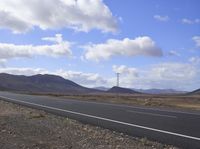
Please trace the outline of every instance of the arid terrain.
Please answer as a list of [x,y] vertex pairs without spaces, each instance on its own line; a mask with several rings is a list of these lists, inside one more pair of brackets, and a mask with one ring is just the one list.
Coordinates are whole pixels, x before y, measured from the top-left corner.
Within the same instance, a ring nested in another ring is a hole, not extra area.
[[132,137],[119,133],[97,127],[86,125],[70,119],[46,113],[44,111],[36,110],[17,105],[0,100],[0,148],[3,149],[81,149],[138,149],[174,149],[177,147],[174,147],[151,141],[144,138],[136,138]]
[[87,94],[71,95],[51,94],[48,95],[52,96],[56,96],[61,98],[72,99],[82,100],[91,101],[103,102],[110,103],[116,103],[130,105],[135,105],[151,107],[161,107],[178,109],[193,110],[200,110],[200,95],[196,95],[190,94],[192,95],[187,94],[173,95],[159,95],[131,94]]

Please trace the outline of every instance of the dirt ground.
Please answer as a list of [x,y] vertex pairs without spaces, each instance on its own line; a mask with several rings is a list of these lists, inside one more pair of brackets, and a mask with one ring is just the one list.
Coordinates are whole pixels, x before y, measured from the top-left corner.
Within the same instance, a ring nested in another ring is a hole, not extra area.
[[45,113],[44,111],[36,110],[10,103],[0,100],[0,149],[176,149],[178,148],[147,140],[148,139],[143,138],[136,138],[132,137],[119,133],[93,126],[83,124],[73,120],[67,118],[61,117],[51,114]]

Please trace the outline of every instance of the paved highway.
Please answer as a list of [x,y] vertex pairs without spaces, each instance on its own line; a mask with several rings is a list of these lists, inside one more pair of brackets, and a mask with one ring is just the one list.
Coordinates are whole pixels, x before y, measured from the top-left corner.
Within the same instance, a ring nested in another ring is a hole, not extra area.
[[49,112],[81,121],[81,122],[99,126],[113,130],[125,133],[132,136],[141,137],[145,137],[157,141],[178,146],[182,148],[195,149],[200,149],[200,112],[189,111],[183,111],[141,107],[112,104],[92,102],[82,101],[45,96],[41,96],[25,95],[6,92],[0,92],[0,98],[7,101],[16,103],[34,108],[41,109]]

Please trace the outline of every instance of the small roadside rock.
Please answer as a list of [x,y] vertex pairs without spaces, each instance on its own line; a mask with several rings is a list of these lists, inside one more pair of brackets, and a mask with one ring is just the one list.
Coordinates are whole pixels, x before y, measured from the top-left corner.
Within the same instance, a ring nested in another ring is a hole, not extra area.
[[144,138],[141,139],[132,137],[105,129],[89,125],[86,125],[76,121],[44,112],[45,111],[36,110],[10,103],[0,100],[0,149],[179,149],[172,146],[165,145],[160,143],[150,141]]

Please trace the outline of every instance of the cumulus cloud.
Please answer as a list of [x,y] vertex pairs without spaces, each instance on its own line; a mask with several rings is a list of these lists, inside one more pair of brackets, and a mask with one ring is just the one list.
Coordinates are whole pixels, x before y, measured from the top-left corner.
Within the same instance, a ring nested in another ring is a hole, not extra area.
[[180,21],[184,24],[199,24],[200,23],[200,19],[196,19],[192,20],[190,19],[184,18]]
[[129,74],[130,76],[130,74],[135,77],[139,76],[138,75],[137,69],[136,68],[128,67],[124,65],[116,66],[118,65],[113,65],[113,67],[112,67],[114,72],[116,73],[125,74]]
[[26,22],[23,20],[15,16],[14,16],[10,13],[9,12],[0,10],[0,28],[11,29],[12,29],[13,33],[22,33],[28,31],[30,28],[31,30],[31,25],[27,22]]
[[[196,87],[197,88],[199,87],[200,79],[199,80],[200,72],[197,66],[190,63],[172,63],[168,62],[170,63],[163,63],[152,65],[145,69],[139,69],[133,68],[137,71],[137,76],[132,75],[132,72],[126,71],[120,75],[120,86],[132,88],[136,88],[149,89],[153,88],[170,89],[168,88],[183,90],[192,90]],[[114,72],[124,70],[123,68],[125,67],[127,69],[133,69],[131,68],[126,66],[114,66],[113,69]],[[109,84],[111,84],[115,85],[116,81],[116,78],[111,78],[109,79],[108,80]]]
[[165,89],[169,88],[183,90],[190,90],[194,89],[194,87],[198,88],[199,87],[198,85],[200,82],[199,76],[200,74],[198,68],[191,64],[185,63],[160,63],[162,64],[157,64],[153,66],[148,70],[145,73],[144,71],[144,75],[145,77],[140,79],[136,84],[140,82],[141,82],[142,86],[145,86],[149,88],[165,88]]
[[42,0],[44,1],[38,0],[27,0],[29,1],[21,0],[1,0],[0,15],[0,28],[6,28],[11,30],[15,33],[25,32],[35,27],[38,27],[44,30],[48,29],[71,28],[77,31],[83,31],[87,32],[93,29],[98,29],[104,32],[117,32],[117,21],[108,7],[103,2],[103,0]]
[[67,79],[72,80],[80,84],[88,87],[101,86],[106,84],[108,82],[104,79],[99,74],[95,73],[86,73],[78,71],[66,71],[61,69],[61,70],[56,71],[54,74],[56,75],[56,74],[61,76]]
[[191,39],[195,42],[196,46],[196,47],[200,47],[200,36],[195,36]]
[[152,69],[151,69],[149,74],[157,79],[174,80],[172,81],[179,80],[184,81],[194,77],[196,74],[196,69],[193,65],[185,63],[160,63],[162,64],[158,64],[154,65]]
[[38,46],[30,45],[18,45],[6,43],[0,43],[0,61],[5,60],[13,58],[15,58],[26,57],[24,58],[31,57],[36,55],[43,56],[51,56],[55,57],[60,56],[71,56],[72,54],[72,52],[70,48],[71,47],[71,43],[62,39],[62,35],[60,34],[58,34],[54,37],[47,37],[42,39],[44,40],[54,42],[54,44],[48,45],[36,45]]
[[150,37],[146,36],[143,37],[138,37],[134,39],[132,39],[126,38],[122,40],[110,39],[105,43],[99,44],[91,44],[84,46],[84,47],[86,51],[84,58],[88,60],[99,61],[103,59],[104,60],[106,60],[112,57],[113,56],[119,55],[124,56],[139,56],[141,55],[146,56],[150,56],[159,57],[163,55],[161,50]]
[[155,17],[153,18],[159,21],[164,22],[170,21],[168,20],[170,19],[169,16],[165,16],[157,15],[152,16]]
[[0,68],[0,73],[5,73],[17,75],[22,75],[29,76],[39,74],[47,74],[50,72],[44,69],[38,68],[20,68],[12,67],[8,68],[6,67],[4,68]]

